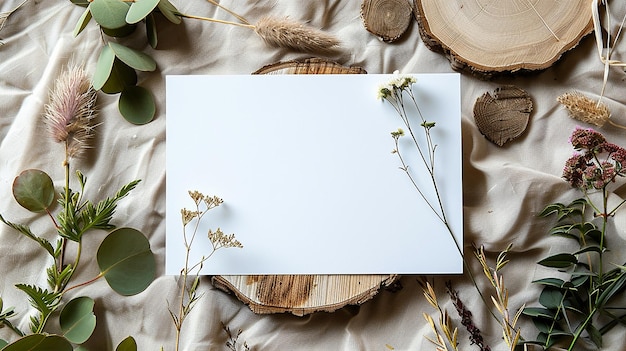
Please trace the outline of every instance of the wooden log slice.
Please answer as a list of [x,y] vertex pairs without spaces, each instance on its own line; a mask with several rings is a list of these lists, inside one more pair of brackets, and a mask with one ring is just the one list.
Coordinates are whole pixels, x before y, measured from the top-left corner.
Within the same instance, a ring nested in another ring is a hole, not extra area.
[[499,146],[503,146],[506,143],[519,137],[525,130],[528,124],[531,113],[533,109],[533,102],[527,92],[515,86],[507,85],[494,90],[493,95],[488,92],[477,99],[474,106],[474,116],[477,127],[482,134],[489,140]]
[[560,58],[562,54],[576,46],[583,37],[592,32],[593,28],[591,5],[594,0],[460,0],[451,1],[431,0],[414,0],[415,4],[414,9],[422,38],[425,44],[434,51],[440,51],[447,55],[454,69],[468,68],[474,72],[490,74],[502,72],[515,72],[521,70],[541,70],[549,67]]
[[[288,313],[301,316],[319,311],[331,312],[348,305],[356,305],[361,304],[375,296],[381,288],[389,286],[398,280],[399,275],[267,275],[245,276],[224,275],[212,277],[213,285],[227,292],[232,292],[240,300],[249,306],[252,311],[259,314]],[[346,67],[336,63],[316,58],[312,58],[303,60],[282,62],[263,67],[253,74],[365,74],[366,71],[358,67]]]
[[361,7],[361,16],[366,30],[387,42],[392,42],[400,38],[407,30],[411,22],[413,9],[407,0],[363,0]]

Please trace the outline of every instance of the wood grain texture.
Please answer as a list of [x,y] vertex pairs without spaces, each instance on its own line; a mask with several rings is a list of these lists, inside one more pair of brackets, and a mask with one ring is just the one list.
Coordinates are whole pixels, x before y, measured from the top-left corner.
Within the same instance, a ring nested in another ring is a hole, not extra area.
[[[212,276],[212,282],[216,287],[233,294],[257,314],[288,313],[301,316],[320,311],[332,312],[348,305],[359,305],[372,298],[383,288],[391,285],[397,281],[399,275],[266,275],[244,276]],[[365,70],[359,67],[347,67],[334,62],[318,58],[306,58],[308,59],[280,62],[265,66],[252,74],[366,74]]]
[[392,42],[400,38],[408,29],[413,17],[412,13],[413,9],[407,0],[363,0],[361,7],[361,17],[363,21],[365,29],[371,33],[377,36],[382,40],[388,42]]
[[476,73],[489,75],[500,72],[514,72],[522,70],[541,70],[549,67],[560,58],[562,54],[576,46],[583,37],[592,32],[593,27],[591,7],[593,0],[570,0],[566,1],[554,0],[459,0],[451,1],[429,0],[414,0],[415,13],[423,41],[431,50],[443,52],[449,59],[453,68],[457,70],[468,68]]
[[491,95],[488,91],[476,100],[473,111],[475,122],[481,133],[490,141],[500,146],[519,137],[526,130],[533,107],[532,100],[526,91],[514,86],[508,85],[497,88]]

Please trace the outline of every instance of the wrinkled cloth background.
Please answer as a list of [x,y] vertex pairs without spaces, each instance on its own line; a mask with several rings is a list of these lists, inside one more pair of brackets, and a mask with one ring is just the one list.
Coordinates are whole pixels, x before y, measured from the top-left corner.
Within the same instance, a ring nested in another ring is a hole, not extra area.
[[[486,282],[471,253],[471,244],[484,245],[492,258],[510,243],[514,245],[504,277],[510,293],[510,308],[536,304],[539,289],[530,282],[546,275],[535,263],[549,254],[571,249],[564,239],[547,237],[546,231],[553,222],[535,217],[546,204],[557,201],[569,202],[581,195],[560,178],[564,163],[573,151],[567,139],[577,124],[555,100],[561,94],[575,89],[595,98],[601,91],[603,67],[598,57],[592,35],[550,68],[538,73],[503,76],[486,82],[466,73],[462,74],[462,117],[464,170],[465,250],[482,285]],[[165,74],[248,74],[270,63],[313,56],[267,47],[251,30],[187,19],[177,26],[163,20],[159,22],[159,48],[153,51],[145,42],[143,27],[123,42],[152,55],[159,65],[156,73],[139,73],[139,84],[152,89],[158,105],[155,120],[146,126],[129,125],[117,112],[117,97],[98,93],[99,122],[94,147],[83,160],[73,164],[89,177],[85,196],[97,200],[111,195],[130,180],[141,179],[139,186],[120,203],[113,223],[139,229],[149,237],[158,265],[158,277],[146,291],[133,297],[122,297],[113,292],[103,280],[68,293],[67,297],[86,295],[96,299],[97,329],[87,345],[89,350],[111,350],[128,335],[134,335],[141,350],[172,350],[175,333],[167,308],[167,301],[174,305],[178,291],[175,277],[163,275],[165,235]],[[71,32],[84,9],[64,0],[29,0],[7,19],[0,33],[0,214],[15,222],[28,224],[37,232],[47,231],[52,238],[49,219],[29,213],[17,205],[11,194],[11,182],[23,169],[38,168],[49,173],[57,185],[63,182],[63,148],[49,139],[41,118],[56,76],[70,63],[82,64],[92,73],[103,41],[93,20],[76,39]],[[383,291],[360,307],[347,307],[332,313],[317,313],[303,317],[288,315],[256,315],[234,297],[212,287],[207,278],[201,282],[203,296],[188,319],[183,334],[183,350],[225,350],[226,337],[220,323],[242,332],[238,343],[245,341],[254,350],[384,350],[391,346],[398,350],[434,350],[434,346],[424,337],[432,334],[421,313],[435,314],[422,295],[415,276],[401,277],[402,289],[396,292]],[[345,65],[361,66],[370,73],[413,72],[453,72],[446,58],[425,48],[414,22],[400,42],[385,44],[364,29],[360,16],[360,1],[280,1],[222,0],[222,4],[254,22],[265,15],[289,16],[336,35],[343,43],[339,53],[326,57]],[[478,131],[473,120],[473,103],[481,95],[503,84],[513,84],[528,91],[535,105],[527,131],[518,139],[501,148],[489,142]],[[29,305],[24,295],[13,286],[17,283],[45,284],[45,268],[48,258],[35,243],[4,226],[0,226],[0,291],[5,307],[12,306],[20,313],[14,323],[27,330]],[[457,317],[444,289],[444,281],[450,278],[493,350],[505,350],[500,329],[486,311],[468,280],[460,276],[432,277],[442,304]],[[619,68],[611,68],[605,99],[616,123],[626,124],[625,73]],[[609,242],[611,262],[622,264],[626,234],[626,211],[622,210],[611,221]],[[105,233],[97,231],[86,236],[81,269],[75,277],[77,283],[97,275],[95,252]],[[173,1],[183,13],[231,19],[229,15],[202,0]],[[615,331],[605,338],[606,350],[625,350],[622,331]],[[609,140],[626,147],[625,131],[607,126],[601,130]],[[614,2],[612,23],[618,25],[626,9],[625,4]],[[622,180],[615,185],[611,203],[618,203],[626,194]],[[533,339],[537,332],[528,320],[523,320],[523,337]],[[0,13],[14,9],[22,0],[0,1]],[[463,350],[470,350],[466,332],[457,320]],[[7,328],[0,330],[0,338],[14,338]],[[280,91],[276,91],[276,103],[280,103]],[[618,26],[609,28],[614,34]]]

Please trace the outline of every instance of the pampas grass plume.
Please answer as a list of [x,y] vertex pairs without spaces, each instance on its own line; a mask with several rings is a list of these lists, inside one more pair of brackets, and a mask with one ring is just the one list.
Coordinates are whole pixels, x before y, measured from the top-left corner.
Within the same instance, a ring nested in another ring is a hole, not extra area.
[[78,157],[88,146],[88,141],[93,135],[93,129],[92,120],[95,116],[95,108],[96,92],[92,87],[88,75],[81,67],[72,66],[64,70],[57,79],[49,97],[49,102],[45,108],[44,118],[52,138],[57,142],[65,142],[67,158]]
[[255,26],[255,31],[268,45],[279,47],[286,48],[303,52],[326,52],[331,51],[339,46],[340,42],[335,37],[304,24],[287,18],[265,17],[258,21]]

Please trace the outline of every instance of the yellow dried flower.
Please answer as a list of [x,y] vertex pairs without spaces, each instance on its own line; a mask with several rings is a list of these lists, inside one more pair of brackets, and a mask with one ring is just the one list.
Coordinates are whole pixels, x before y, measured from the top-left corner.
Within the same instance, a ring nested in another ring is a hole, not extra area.
[[557,98],[557,101],[563,105],[568,111],[571,117],[577,120],[597,126],[602,127],[607,122],[609,122],[610,115],[610,111],[606,105],[600,102],[597,102],[586,96],[578,92],[570,92],[562,95]]

